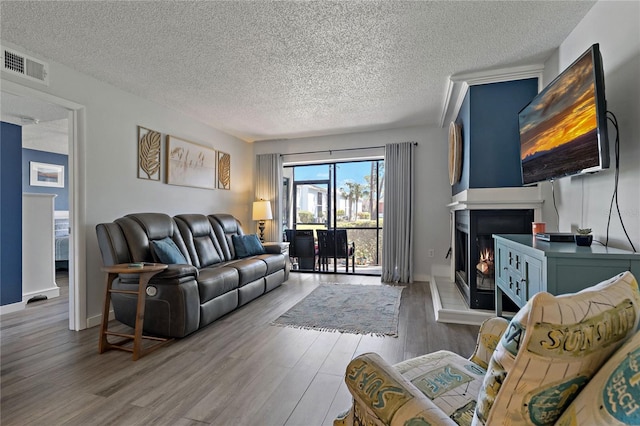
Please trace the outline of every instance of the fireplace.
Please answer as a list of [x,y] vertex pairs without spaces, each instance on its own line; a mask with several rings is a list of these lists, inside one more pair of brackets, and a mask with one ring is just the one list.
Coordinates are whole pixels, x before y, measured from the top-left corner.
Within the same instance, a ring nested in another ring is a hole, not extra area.
[[[531,234],[531,224],[534,220],[534,209],[514,209],[508,210],[500,209],[498,210],[463,210],[455,211],[455,235],[454,254],[455,282],[471,308],[491,310],[495,309],[495,287],[494,246],[492,234]],[[506,305],[510,302],[505,300]]]

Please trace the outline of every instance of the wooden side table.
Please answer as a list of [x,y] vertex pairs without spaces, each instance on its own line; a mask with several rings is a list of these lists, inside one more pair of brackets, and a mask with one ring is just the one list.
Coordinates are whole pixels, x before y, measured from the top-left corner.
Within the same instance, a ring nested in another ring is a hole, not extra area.
[[[107,272],[105,296],[99,340],[99,353],[103,353],[111,349],[124,350],[133,353],[132,357],[134,361],[146,354],[156,349],[162,344],[174,339],[163,338],[143,335],[143,329],[146,294],[146,288],[150,279],[159,272],[167,268],[167,265],[156,263],[144,263],[142,267],[130,266],[133,264],[119,264],[103,267],[102,271]],[[109,311],[112,293],[116,293],[136,295],[137,299],[136,318],[134,330],[134,334],[128,334],[108,331]],[[138,290],[118,290],[112,289],[113,280],[121,273],[128,274],[139,274]],[[143,351],[142,339],[153,340],[159,342]],[[111,344],[108,340],[109,335],[120,337],[124,339]],[[123,346],[127,343],[133,341],[133,346]]]

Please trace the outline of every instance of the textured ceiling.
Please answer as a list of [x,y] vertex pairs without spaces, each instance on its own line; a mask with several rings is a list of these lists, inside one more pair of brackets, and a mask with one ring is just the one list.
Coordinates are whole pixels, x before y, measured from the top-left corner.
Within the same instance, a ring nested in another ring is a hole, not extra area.
[[1,1],[1,38],[24,48],[43,59],[55,61],[140,96],[180,110],[216,128],[248,141],[325,135],[417,125],[438,125],[445,101],[448,78],[455,74],[541,62],[561,43],[592,6],[593,2],[559,1],[523,1],[425,2],[411,1],[273,2],[269,1],[129,2],[109,1],[51,2]]

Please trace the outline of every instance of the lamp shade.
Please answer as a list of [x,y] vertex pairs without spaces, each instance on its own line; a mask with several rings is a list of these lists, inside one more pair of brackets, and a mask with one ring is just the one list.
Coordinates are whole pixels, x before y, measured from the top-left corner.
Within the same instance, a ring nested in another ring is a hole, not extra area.
[[273,219],[271,207],[270,202],[265,200],[258,201],[253,201],[253,210],[252,219],[256,221],[265,220],[269,220]]

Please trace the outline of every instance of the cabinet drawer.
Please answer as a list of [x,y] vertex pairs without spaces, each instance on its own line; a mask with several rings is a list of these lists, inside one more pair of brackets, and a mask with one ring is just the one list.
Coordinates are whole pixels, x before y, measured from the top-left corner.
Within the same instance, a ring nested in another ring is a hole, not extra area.
[[520,274],[522,273],[523,265],[523,259],[524,257],[521,252],[518,251],[511,247],[507,247],[507,266],[513,270]]
[[511,247],[501,244],[496,244],[496,251],[495,255],[496,261],[496,285],[512,300],[519,305],[521,304],[522,284],[521,285],[522,276],[520,269],[522,266],[522,255]]

